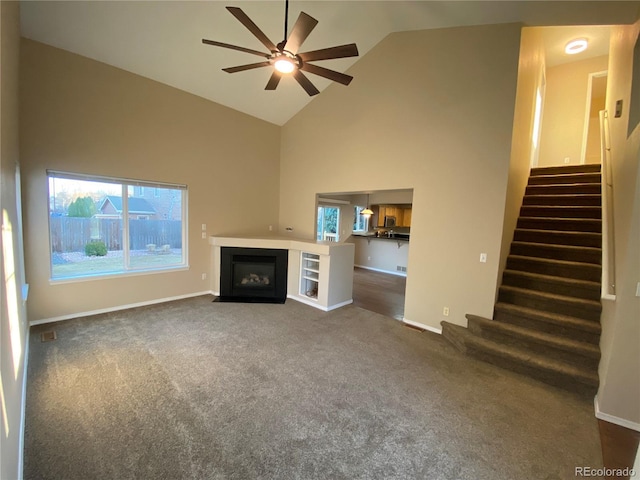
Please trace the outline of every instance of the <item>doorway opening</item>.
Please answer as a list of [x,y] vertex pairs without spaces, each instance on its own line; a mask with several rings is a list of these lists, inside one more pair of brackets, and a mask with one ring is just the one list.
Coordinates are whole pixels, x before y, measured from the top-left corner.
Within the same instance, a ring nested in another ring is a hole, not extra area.
[[353,304],[364,309],[400,320],[404,319],[405,292],[408,270],[412,217],[413,188],[406,189],[345,192],[317,193],[317,240],[347,242],[355,244],[353,295]]
[[593,163],[601,163],[601,148],[600,129],[599,112],[606,109],[606,92],[608,75],[606,70],[589,74],[587,92],[585,122],[583,135],[582,156],[582,163],[590,164]]

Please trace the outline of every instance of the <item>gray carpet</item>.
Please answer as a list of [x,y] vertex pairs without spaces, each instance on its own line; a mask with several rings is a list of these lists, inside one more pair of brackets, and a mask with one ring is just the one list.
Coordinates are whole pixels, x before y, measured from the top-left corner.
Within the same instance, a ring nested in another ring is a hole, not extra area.
[[[502,369],[463,357],[439,335],[412,330],[393,320],[350,305],[328,314],[290,300],[284,305],[214,303],[208,296],[35,327],[31,331],[25,442],[25,479],[438,479],[572,479],[575,466],[602,467],[597,425],[592,404],[569,394]],[[39,333],[54,329],[58,336],[56,341],[41,343]]]

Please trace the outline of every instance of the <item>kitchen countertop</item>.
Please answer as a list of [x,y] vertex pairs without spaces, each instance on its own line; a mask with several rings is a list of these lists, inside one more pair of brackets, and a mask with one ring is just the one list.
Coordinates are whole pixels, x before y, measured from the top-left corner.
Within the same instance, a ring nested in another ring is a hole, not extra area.
[[370,234],[363,234],[353,233],[352,236],[355,237],[363,238],[369,240],[373,239],[374,240],[384,240],[389,241],[406,242],[410,242],[409,238],[390,237],[384,236],[377,236]]

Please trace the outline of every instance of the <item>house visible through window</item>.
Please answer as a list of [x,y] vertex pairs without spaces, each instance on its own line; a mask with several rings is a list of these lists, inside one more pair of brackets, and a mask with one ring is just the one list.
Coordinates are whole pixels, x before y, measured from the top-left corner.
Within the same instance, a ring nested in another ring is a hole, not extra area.
[[[48,175],[49,185],[49,224],[52,279],[62,279],[127,273],[137,271],[163,270],[186,266],[186,187],[182,185],[163,184],[49,171]],[[154,195],[143,199],[145,186],[154,189]]]

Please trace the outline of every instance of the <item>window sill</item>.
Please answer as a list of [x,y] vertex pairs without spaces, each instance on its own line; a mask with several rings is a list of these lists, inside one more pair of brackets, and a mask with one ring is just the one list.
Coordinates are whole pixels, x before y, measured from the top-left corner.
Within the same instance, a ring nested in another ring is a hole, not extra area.
[[169,273],[181,271],[186,271],[190,269],[189,265],[179,265],[174,267],[166,267],[155,269],[121,271],[110,273],[104,273],[93,275],[88,275],[72,277],[49,278],[49,285],[55,285],[71,283],[75,283],[98,280],[114,279],[118,278]]

